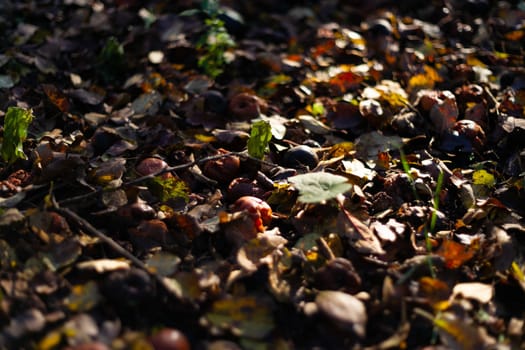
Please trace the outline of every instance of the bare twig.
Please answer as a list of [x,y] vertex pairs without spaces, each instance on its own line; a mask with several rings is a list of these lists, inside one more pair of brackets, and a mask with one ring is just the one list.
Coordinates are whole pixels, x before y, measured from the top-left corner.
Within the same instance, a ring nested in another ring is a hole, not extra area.
[[107,244],[113,251],[129,260],[130,261],[139,268],[143,270],[153,277],[165,290],[169,294],[178,299],[180,296],[173,289],[166,280],[147,267],[147,265],[124,248],[111,238],[93,226],[85,219],[81,217],[73,211],[67,208],[60,208],[54,200],[54,210],[76,225],[78,227],[89,234],[98,237],[103,242]]
[[230,156],[237,156],[246,159],[252,160],[264,165],[275,166],[275,164],[250,156],[246,153],[240,152],[227,152],[229,153],[220,154],[206,157],[187,163],[164,168],[154,173],[130,180],[115,188],[102,188],[98,190],[84,194],[58,201],[58,205],[65,205],[82,201],[86,199],[100,194],[104,192],[114,191],[120,188],[134,185],[154,178],[160,175],[171,172],[178,171],[190,168],[196,165],[200,165],[207,162]]
[[116,242],[111,238],[102,232],[91,225],[88,221],[81,217],[73,211],[67,208],[61,208],[57,206],[53,209],[66,218],[73,222],[77,226],[87,233],[94,236],[98,237],[102,241],[108,245],[111,249],[120,255],[126,258],[138,267],[145,270],[149,272],[147,266],[139,259],[133,255]]

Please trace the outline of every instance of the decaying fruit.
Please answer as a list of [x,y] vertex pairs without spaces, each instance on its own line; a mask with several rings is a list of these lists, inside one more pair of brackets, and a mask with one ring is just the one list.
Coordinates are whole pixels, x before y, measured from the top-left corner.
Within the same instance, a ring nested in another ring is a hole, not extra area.
[[255,95],[243,92],[236,95],[230,100],[229,105],[229,110],[232,115],[236,118],[242,120],[249,120],[255,118],[257,118],[260,114],[265,112],[268,106],[266,102],[262,99]]
[[236,201],[232,207],[232,213],[221,212],[220,217],[220,221],[225,233],[227,240],[234,245],[238,246],[247,241],[256,237],[259,232],[264,232],[267,225],[271,222],[272,216],[272,211],[269,205],[264,201],[256,197],[250,196],[243,196]]
[[[232,179],[236,177],[239,172],[240,168],[240,161],[239,157],[232,155],[224,155],[226,156],[217,159],[206,162],[203,167],[203,171],[204,175],[212,179],[222,183],[229,183]],[[223,149],[219,149],[219,154],[226,154],[229,152]]]
[[170,328],[164,328],[150,337],[150,342],[155,350],[190,350],[191,348],[189,341],[185,335],[180,331],[176,329]]
[[270,206],[263,200],[259,198],[251,196],[243,196],[236,201],[233,206],[234,211],[244,211],[248,212],[254,221],[254,225],[260,232],[264,232],[264,225],[268,225],[271,221],[272,217],[272,210]]
[[145,176],[149,175],[154,174],[168,167],[168,165],[164,160],[157,158],[152,157],[148,157],[139,162],[135,169],[137,173],[141,176]]

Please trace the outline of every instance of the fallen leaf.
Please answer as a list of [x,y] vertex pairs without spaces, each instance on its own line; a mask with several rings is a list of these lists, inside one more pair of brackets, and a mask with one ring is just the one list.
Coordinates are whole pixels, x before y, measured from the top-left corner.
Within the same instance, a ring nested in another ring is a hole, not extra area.
[[349,183],[347,178],[342,176],[332,174],[324,172],[315,172],[311,173],[303,174],[287,178],[299,191],[299,201],[306,203],[319,203],[323,201],[335,198],[339,195],[346,192],[351,189],[353,185]]
[[483,283],[475,282],[469,282],[467,283],[459,283],[454,286],[452,292],[451,299],[456,299],[462,297],[464,298],[476,300],[481,303],[485,304],[491,301],[494,295],[494,289],[492,285]]
[[130,269],[130,263],[129,261],[110,259],[98,259],[96,260],[84,261],[76,264],[75,267],[82,271],[94,271],[97,273],[101,274],[117,270]]
[[271,311],[273,307],[272,302],[266,298],[255,296],[238,296],[234,298],[230,297],[215,301],[212,306],[210,311],[204,317],[210,325],[219,329],[226,330],[237,336],[256,339],[261,339],[267,336],[272,330],[275,327]]
[[85,284],[73,286],[72,290],[70,295],[66,298],[65,303],[68,309],[74,312],[84,312],[92,309],[103,299],[99,291],[97,284],[93,281],[90,281]]
[[357,335],[360,337],[364,337],[366,333],[367,317],[366,309],[364,304],[362,301],[351,295],[343,292],[335,291],[320,291],[315,299],[315,303],[319,309],[319,311],[338,326],[344,329],[352,330]]
[[464,245],[448,239],[443,241],[440,247],[436,253],[441,256],[445,259],[445,266],[450,269],[454,269],[458,268],[471,259],[474,255],[475,251]]
[[383,255],[385,252],[378,238],[371,229],[347,210],[343,209],[338,215],[337,226],[341,235],[347,238],[350,245],[363,254],[368,254]]

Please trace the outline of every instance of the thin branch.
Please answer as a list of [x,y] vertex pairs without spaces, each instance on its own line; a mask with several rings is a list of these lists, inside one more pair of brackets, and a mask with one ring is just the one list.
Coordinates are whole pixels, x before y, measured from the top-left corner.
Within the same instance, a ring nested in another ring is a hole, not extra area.
[[138,267],[147,271],[150,272],[145,264],[139,259],[133,255],[116,242],[111,238],[99,230],[94,227],[86,220],[71,210],[67,208],[61,208],[57,206],[53,209],[66,218],[73,222],[77,226],[87,233],[94,236],[98,237],[102,241],[108,245],[111,249],[120,255],[126,258]]
[[230,156],[237,156],[246,159],[253,160],[264,165],[275,166],[275,164],[250,156],[248,154],[241,152],[231,152],[222,154],[205,157],[194,161],[179,165],[164,168],[154,173],[133,179],[123,183],[119,186],[114,188],[102,188],[95,191],[58,201],[58,205],[65,205],[81,201],[108,191],[114,191],[121,188],[134,185],[154,178],[157,176],[167,173],[187,169],[200,164]]
[[91,225],[88,221],[71,210],[67,208],[60,208],[54,200],[54,210],[76,225],[78,227],[89,234],[97,237],[109,246],[113,251],[131,261],[135,265],[149,274],[162,286],[167,293],[178,299],[181,296],[169,285],[167,281],[153,271],[148,268],[146,264],[128,251],[111,238]]

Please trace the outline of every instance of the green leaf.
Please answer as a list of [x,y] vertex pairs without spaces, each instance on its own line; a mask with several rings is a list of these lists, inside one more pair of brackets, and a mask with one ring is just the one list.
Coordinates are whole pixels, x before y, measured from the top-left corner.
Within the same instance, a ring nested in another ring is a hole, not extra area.
[[262,159],[267,149],[269,142],[272,137],[272,129],[270,123],[266,121],[257,121],[252,125],[251,134],[247,144],[248,150],[248,154],[253,157],[260,159]]
[[122,74],[124,70],[126,65],[124,48],[117,38],[113,37],[109,37],[106,42],[104,46],[97,57],[98,69],[97,71],[106,82],[109,82],[117,78]]
[[319,102],[316,102],[311,105],[311,111],[314,116],[319,116],[325,114],[325,109],[323,104]]
[[4,123],[4,137],[1,149],[2,158],[7,162],[11,163],[20,158],[23,159],[27,159],[27,157],[23,151],[23,143],[27,136],[27,130],[33,118],[32,110],[16,107],[9,107],[5,116]]
[[105,63],[110,63],[114,60],[123,60],[124,50],[123,46],[119,43],[118,39],[114,37],[109,37],[106,42],[105,45],[100,53],[99,58]]
[[343,193],[344,193],[352,188],[352,184],[348,182],[346,177],[323,172],[313,172],[315,173],[310,173],[293,176],[288,179],[299,191],[299,201],[306,203],[317,203],[334,198]]
[[190,191],[187,184],[182,180],[175,178],[170,178],[164,179],[158,176],[152,179],[153,186],[152,191],[157,195],[158,195],[162,202],[166,202],[173,199],[181,198],[188,202],[189,196]]

